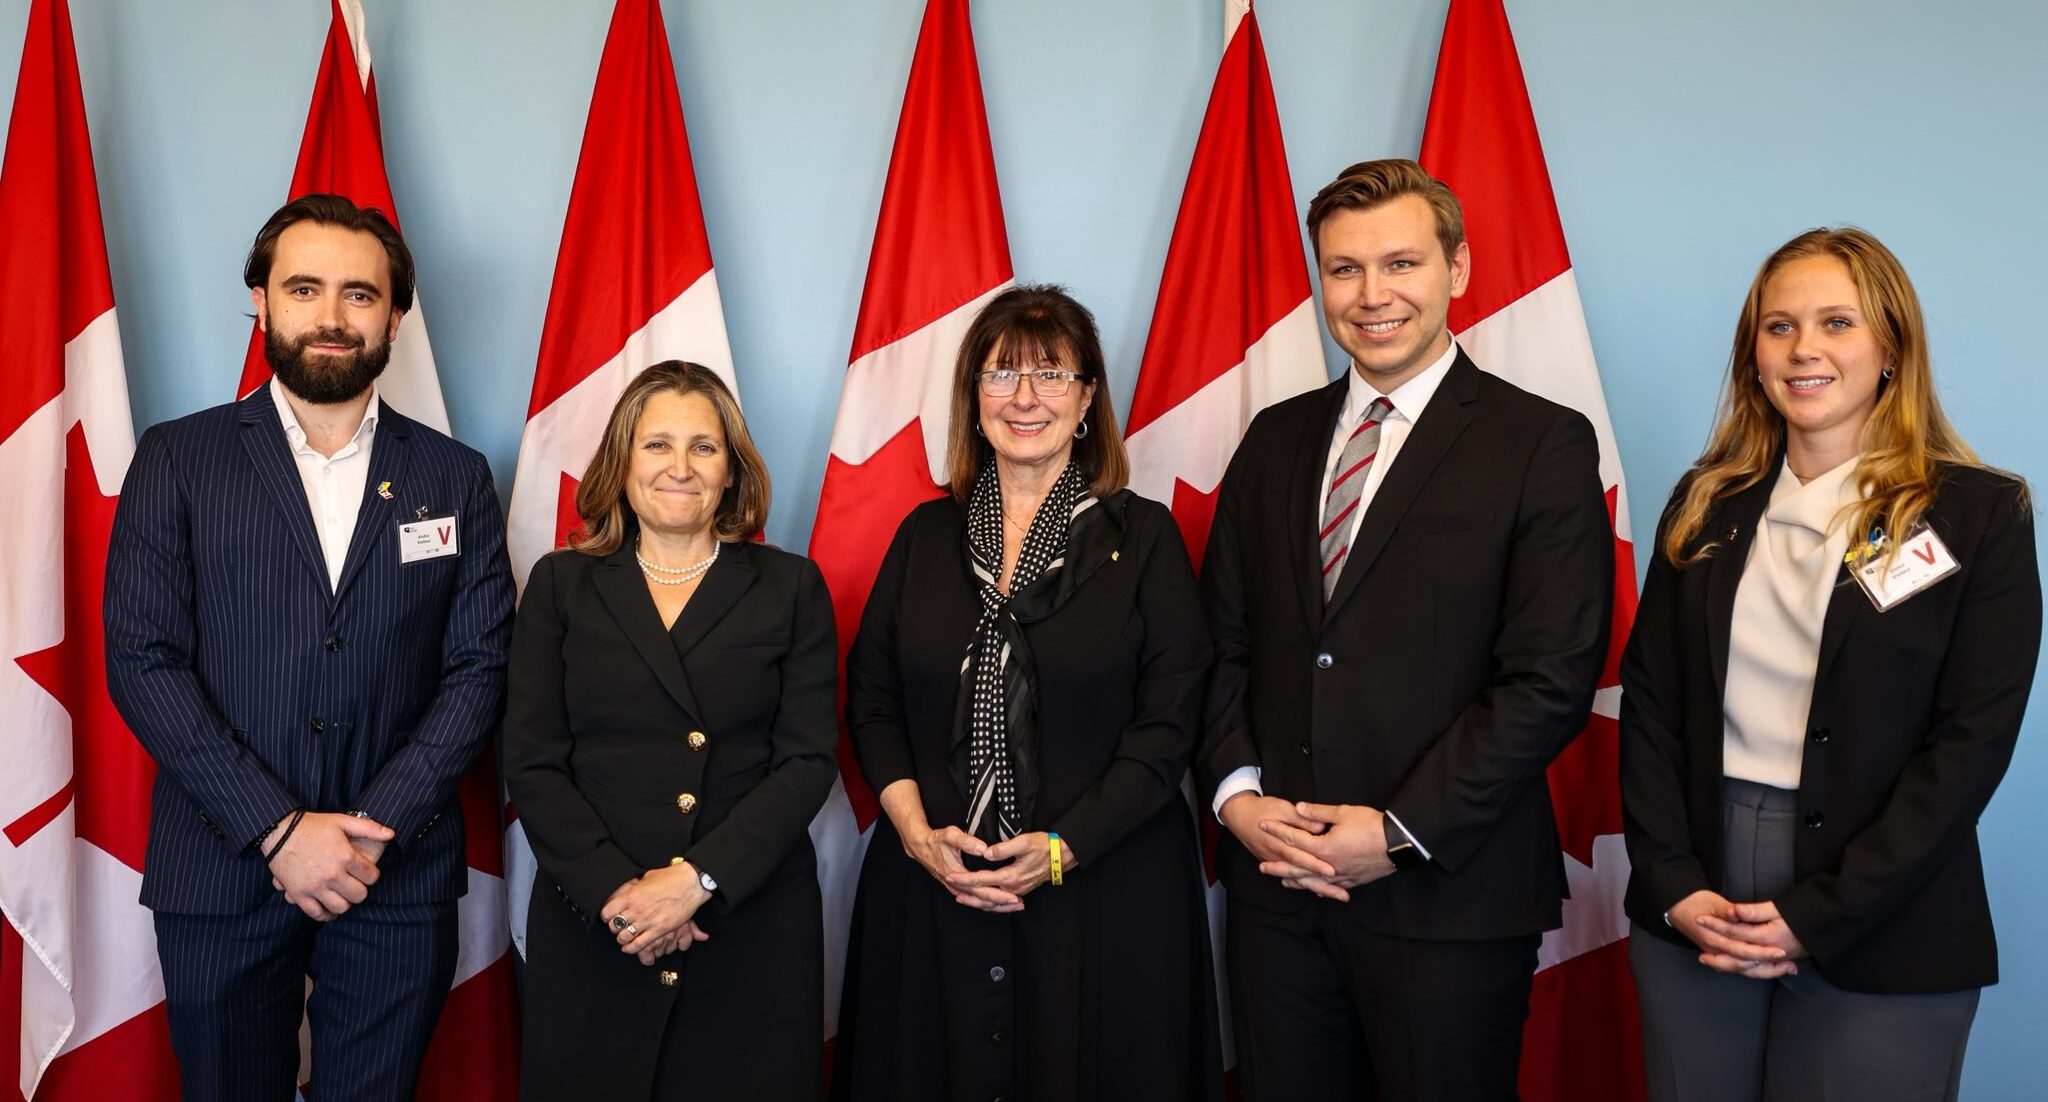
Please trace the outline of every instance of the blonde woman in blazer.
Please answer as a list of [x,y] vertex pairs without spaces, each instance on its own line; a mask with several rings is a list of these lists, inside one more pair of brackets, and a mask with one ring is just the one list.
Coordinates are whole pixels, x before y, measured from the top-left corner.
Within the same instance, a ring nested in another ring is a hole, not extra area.
[[[2009,765],[2040,645],[2041,603],[2029,499],[2023,482],[1984,466],[1950,427],[1935,397],[1919,303],[1897,259],[1868,232],[1847,228],[1808,231],[1781,247],[1760,268],[1737,325],[1728,395],[1710,443],[1667,506],[1622,670],[1622,788],[1632,873],[1627,900],[1651,1099],[1954,1099],[1980,988],[1997,980],[1995,944],[1974,826]],[[1865,566],[1895,576],[1884,610],[1853,574]]]

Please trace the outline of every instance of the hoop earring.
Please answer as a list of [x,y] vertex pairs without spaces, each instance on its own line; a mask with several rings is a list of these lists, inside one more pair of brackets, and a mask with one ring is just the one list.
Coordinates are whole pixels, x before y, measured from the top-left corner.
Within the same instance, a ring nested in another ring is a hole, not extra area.
[[985,434],[977,419],[974,423],[973,430],[977,436],[981,436],[985,438]]
[[1891,380],[1894,376],[1895,369],[1889,366],[1881,372],[1881,377],[1886,380]]
[[1078,424],[1073,436],[1077,440],[1086,438],[1089,433],[1089,424],[1084,420]]

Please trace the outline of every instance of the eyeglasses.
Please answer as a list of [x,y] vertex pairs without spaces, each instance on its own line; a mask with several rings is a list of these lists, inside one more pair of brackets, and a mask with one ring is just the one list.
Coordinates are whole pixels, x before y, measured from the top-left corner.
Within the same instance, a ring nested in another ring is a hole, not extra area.
[[993,397],[1007,397],[1016,394],[1021,380],[1030,380],[1035,396],[1043,397],[1058,397],[1066,394],[1072,381],[1084,378],[1080,372],[1058,369],[1041,369],[1034,371],[1022,371],[1006,368],[999,368],[978,373],[981,394]]

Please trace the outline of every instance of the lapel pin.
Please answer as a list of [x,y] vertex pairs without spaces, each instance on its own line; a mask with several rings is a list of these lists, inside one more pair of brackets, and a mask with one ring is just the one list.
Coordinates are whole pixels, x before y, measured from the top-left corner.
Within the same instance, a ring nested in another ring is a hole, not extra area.
[[380,497],[386,500],[392,500],[394,497],[390,489],[391,483],[388,481],[381,481],[377,488],[377,492]]
[[425,505],[419,505],[416,510],[416,519],[422,521],[427,520],[430,511],[429,507]]
[[1727,528],[1723,538],[1726,541],[1733,542],[1737,539],[1738,533],[1738,529],[1737,525],[1731,523]]

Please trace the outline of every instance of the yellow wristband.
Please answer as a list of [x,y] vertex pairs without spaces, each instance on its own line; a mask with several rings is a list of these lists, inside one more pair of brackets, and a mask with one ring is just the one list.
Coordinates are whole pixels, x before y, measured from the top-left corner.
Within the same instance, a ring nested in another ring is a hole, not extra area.
[[1060,839],[1058,833],[1049,833],[1050,875],[1051,885],[1058,886],[1063,884],[1063,872]]

